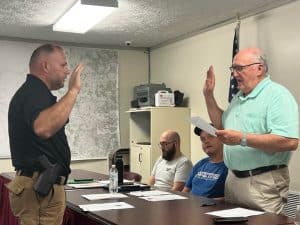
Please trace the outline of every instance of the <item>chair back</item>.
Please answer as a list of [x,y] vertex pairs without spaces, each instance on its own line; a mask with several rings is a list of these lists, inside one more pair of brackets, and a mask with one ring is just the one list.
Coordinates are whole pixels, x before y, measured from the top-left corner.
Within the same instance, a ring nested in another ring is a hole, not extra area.
[[300,193],[295,191],[289,191],[287,202],[283,210],[283,214],[289,217],[294,218],[295,218],[297,207],[297,205],[300,205]]
[[129,155],[129,148],[123,148],[119,149],[109,152],[107,156],[107,164],[108,172],[112,165],[113,164],[115,164],[117,156],[118,156],[122,157],[124,165],[124,170],[129,170],[129,159],[128,161]]
[[140,182],[142,178],[142,176],[140,174],[133,172],[124,171],[123,174],[123,178],[128,180],[132,180],[136,182]]

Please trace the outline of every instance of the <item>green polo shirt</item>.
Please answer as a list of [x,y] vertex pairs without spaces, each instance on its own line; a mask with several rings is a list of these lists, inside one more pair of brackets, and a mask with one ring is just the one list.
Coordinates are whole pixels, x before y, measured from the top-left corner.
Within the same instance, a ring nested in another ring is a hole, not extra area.
[[[245,98],[240,91],[234,98],[228,108],[222,115],[222,122],[225,129],[229,129],[236,130],[248,133],[259,134],[273,134],[293,138],[299,138],[299,125],[298,106],[296,101],[290,92],[284,87],[272,81],[268,75],[267,77],[260,82]],[[224,145],[224,161],[228,168],[234,170],[248,170],[264,166],[275,165],[279,165],[283,164],[287,165],[291,156],[291,152],[288,151],[284,152],[268,153],[261,150],[249,147],[243,147],[239,145],[232,146],[228,145]]]

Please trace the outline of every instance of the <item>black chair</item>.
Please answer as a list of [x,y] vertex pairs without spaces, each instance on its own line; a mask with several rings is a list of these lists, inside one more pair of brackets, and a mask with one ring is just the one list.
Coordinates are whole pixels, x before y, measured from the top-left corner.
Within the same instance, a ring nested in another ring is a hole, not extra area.
[[124,171],[123,174],[123,178],[129,180],[135,181],[136,182],[140,182],[142,178],[143,177],[139,174],[134,172]]
[[[129,165],[124,165],[123,176],[124,179],[129,180],[136,182],[141,182],[142,176],[139,174],[134,172],[130,172],[130,168]],[[121,148],[117,150],[116,150],[112,156],[111,161],[112,159],[112,164],[116,162],[116,158],[119,157],[121,157],[121,159],[123,155],[129,155],[129,148]]]

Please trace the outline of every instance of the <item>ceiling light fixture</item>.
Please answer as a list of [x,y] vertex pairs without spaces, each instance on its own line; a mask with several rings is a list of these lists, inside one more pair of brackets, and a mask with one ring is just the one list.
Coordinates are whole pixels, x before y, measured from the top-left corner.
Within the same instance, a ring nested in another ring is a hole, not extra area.
[[110,14],[114,9],[118,7],[118,0],[77,0],[75,4],[53,25],[53,30],[63,32],[80,33],[84,33],[86,32],[100,21]]

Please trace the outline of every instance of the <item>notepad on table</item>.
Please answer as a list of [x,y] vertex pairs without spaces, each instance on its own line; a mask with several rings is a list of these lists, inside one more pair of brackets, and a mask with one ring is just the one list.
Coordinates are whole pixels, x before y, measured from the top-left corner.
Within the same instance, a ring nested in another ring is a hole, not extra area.
[[76,179],[68,179],[67,184],[75,184],[86,183],[90,183],[96,181],[92,178],[86,178],[78,179],[74,178]]

